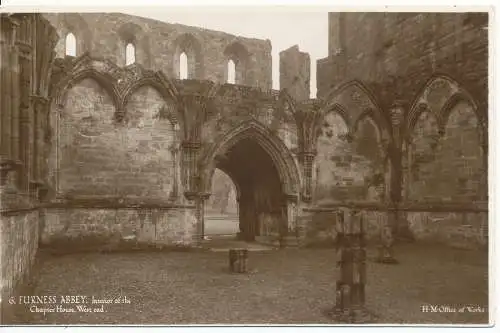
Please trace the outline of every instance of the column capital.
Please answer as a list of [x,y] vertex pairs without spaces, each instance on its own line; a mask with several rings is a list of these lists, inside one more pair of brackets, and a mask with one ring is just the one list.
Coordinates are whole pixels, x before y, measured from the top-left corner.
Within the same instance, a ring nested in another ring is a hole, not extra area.
[[297,204],[298,202],[298,195],[294,193],[284,193],[283,196],[283,202],[284,204],[293,203]]
[[201,142],[195,141],[189,141],[185,140],[181,142],[181,147],[184,148],[193,149],[197,149],[201,148]]
[[36,105],[44,105],[44,106],[48,104],[49,100],[47,97],[39,95],[30,95],[30,100]]
[[313,149],[315,150],[298,151],[297,154],[300,157],[315,157],[317,154],[317,150]]
[[390,112],[391,122],[393,126],[397,126],[399,127],[403,121],[404,115],[407,105],[406,101],[402,100],[394,100],[390,107]]

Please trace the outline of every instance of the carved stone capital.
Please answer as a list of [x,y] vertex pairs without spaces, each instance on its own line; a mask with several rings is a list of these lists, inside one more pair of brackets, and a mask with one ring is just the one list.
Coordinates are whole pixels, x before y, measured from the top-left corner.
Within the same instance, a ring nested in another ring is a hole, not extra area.
[[14,161],[6,158],[2,156],[0,158],[0,185],[4,187],[7,183],[8,178],[9,180],[9,173],[15,171],[18,165],[19,164]]
[[310,150],[306,151],[301,151],[297,152],[297,156],[298,156],[300,160],[313,159],[317,155],[317,151],[315,150]]
[[191,201],[195,200],[198,196],[198,192],[192,191],[185,191],[184,194],[185,198],[190,201]]
[[395,100],[397,101],[394,101],[390,108],[390,110],[391,122],[394,127],[399,127],[402,123],[403,122],[406,105],[405,101],[399,100]]
[[283,202],[286,206],[287,205],[290,203],[298,204],[298,195],[293,193],[285,193],[283,196]]
[[201,144],[200,142],[190,141],[184,141],[181,143],[181,147],[185,149],[199,149],[201,148]]
[[119,123],[122,123],[125,119],[125,110],[121,109],[117,109],[115,112],[115,121]]
[[31,94],[30,99],[34,107],[35,111],[44,111],[48,105],[49,99],[46,97],[38,95],[32,95]]

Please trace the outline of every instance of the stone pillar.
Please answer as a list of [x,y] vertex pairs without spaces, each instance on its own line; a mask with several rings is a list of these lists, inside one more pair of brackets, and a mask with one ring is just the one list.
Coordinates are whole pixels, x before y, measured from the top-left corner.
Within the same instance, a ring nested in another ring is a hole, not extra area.
[[[1,97],[0,101],[2,110],[1,115],[1,154],[5,160],[12,158],[11,149],[11,128],[12,124],[11,119],[13,109],[11,103],[13,87],[11,86],[12,82],[11,77],[12,67],[11,56],[13,48],[9,40],[2,39],[1,42],[0,58],[1,64],[1,83],[0,87]],[[3,27],[8,24],[3,22],[5,19],[1,19],[2,29],[6,29],[9,27]],[[2,37],[5,35],[2,32]]]
[[34,140],[32,161],[33,167],[33,178],[31,181],[32,187],[37,190],[41,188],[44,183],[45,167],[44,169],[45,161],[44,151],[45,139],[44,141],[45,134],[48,103],[48,99],[41,96],[31,96],[34,114],[34,121],[33,132]]
[[197,228],[196,237],[196,242],[199,246],[203,242],[205,230],[204,229],[204,209],[206,200],[208,200],[209,196],[209,194],[199,194],[195,197],[196,209]]
[[32,149],[33,145],[33,137],[32,114],[30,99],[31,86],[30,82],[31,72],[31,60],[30,55],[31,51],[31,47],[26,44],[20,43],[19,46],[21,53],[19,61],[20,67],[20,115],[20,160],[22,164],[21,169],[20,186],[23,191],[29,191],[29,181],[33,178],[31,160]]
[[53,119],[54,133],[52,143],[52,147],[53,151],[51,154],[52,164],[51,162],[52,185],[54,189],[54,200],[60,200],[62,197],[60,182],[60,163],[61,155],[60,151],[61,147],[61,119],[63,111],[63,106],[60,104],[56,104],[55,110],[53,110]]
[[21,164],[20,159],[20,150],[19,152],[20,144],[20,114],[19,116],[20,108],[20,89],[19,91],[20,83],[20,77],[19,54],[17,46],[13,48],[11,54],[11,85],[12,96],[11,121],[11,130],[10,134],[11,142],[10,141],[11,149],[12,159],[18,167]]
[[313,185],[312,182],[314,159],[316,155],[316,142],[317,136],[316,134],[319,126],[319,122],[321,118],[320,113],[321,102],[317,100],[306,100],[294,105],[298,132],[299,144],[298,160],[301,165],[303,181],[302,184],[301,201],[308,203],[312,200]]
[[283,213],[280,231],[280,247],[293,247],[298,246],[297,210],[297,202],[298,204],[297,196],[292,194],[285,194],[283,200],[282,209]]
[[199,188],[199,184],[198,165],[197,167],[199,151],[201,147],[201,143],[195,142],[184,141],[182,144],[182,173],[183,185],[186,197],[194,197],[197,193]]
[[172,155],[173,165],[173,187],[170,194],[169,199],[173,201],[177,200],[179,195],[179,182],[180,176],[178,171],[179,169],[178,162],[179,148],[178,148],[176,143],[175,143],[170,147],[170,151]]
[[365,307],[366,264],[366,251],[365,236],[363,216],[360,212],[352,209],[342,208],[337,212],[336,224],[337,232],[337,243],[339,248],[338,255],[338,266],[340,270],[336,285],[336,303],[332,311],[328,312],[337,322],[346,323],[364,323],[373,321],[374,317]]
[[389,212],[389,220],[394,239],[413,239],[409,227],[405,217],[399,209],[402,201],[403,189],[402,187],[403,183],[403,120],[405,112],[405,103],[402,101],[395,101],[391,107],[390,111],[393,134],[392,146],[389,148],[391,165],[390,163],[390,200],[394,209]]
[[13,85],[17,70],[17,61],[16,63],[17,50],[15,46],[16,30],[18,23],[12,17],[2,14],[2,18],[0,21],[2,31],[0,43],[0,106],[1,110],[0,119],[0,175],[1,197],[0,201],[3,207],[7,207],[6,198],[4,194],[13,192],[15,185],[12,181],[17,164],[15,153],[12,149],[12,143],[14,126],[13,119],[16,112],[15,95],[18,91],[17,87]]
[[301,164],[303,176],[303,182],[302,201],[309,203],[312,199],[313,186],[312,185],[313,167],[314,159],[317,153],[309,151],[299,152],[299,163]]
[[302,52],[299,49],[298,45],[295,45],[286,50],[279,52],[280,62],[280,89],[285,89],[291,97],[298,101],[307,100],[310,98],[310,57],[308,53]]

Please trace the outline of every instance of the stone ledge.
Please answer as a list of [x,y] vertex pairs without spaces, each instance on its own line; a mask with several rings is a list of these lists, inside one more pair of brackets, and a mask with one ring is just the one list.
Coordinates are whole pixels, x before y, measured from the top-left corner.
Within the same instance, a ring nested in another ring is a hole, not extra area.
[[75,198],[58,200],[51,201],[40,206],[42,208],[71,208],[116,209],[120,208],[125,209],[176,209],[180,208],[195,209],[195,205],[189,205],[166,201],[147,201],[136,198],[105,198],[107,197],[99,198],[91,198],[79,197]]
[[483,212],[487,213],[489,211],[488,206],[488,202],[420,202],[402,203],[397,207],[393,205],[375,202],[349,202],[331,202],[303,209],[304,212],[332,212],[339,208],[344,207],[355,209],[359,209],[375,211],[393,211],[416,212],[475,212],[479,213]]

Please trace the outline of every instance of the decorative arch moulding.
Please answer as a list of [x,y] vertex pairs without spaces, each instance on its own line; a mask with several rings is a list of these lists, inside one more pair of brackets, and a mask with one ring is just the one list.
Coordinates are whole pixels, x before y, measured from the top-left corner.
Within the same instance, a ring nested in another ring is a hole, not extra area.
[[[77,83],[86,78],[94,79],[107,90],[114,102],[117,109],[123,109],[130,95],[142,86],[152,86],[165,98],[171,99],[178,104],[181,96],[204,97],[218,97],[224,100],[237,103],[249,99],[269,100],[274,101],[278,99],[279,91],[262,89],[257,87],[223,84],[219,84],[209,80],[180,80],[171,78],[161,71],[148,70],[138,63],[123,67],[118,66],[110,58],[96,57],[92,56],[89,51],[78,57],[57,58],[54,62],[50,90],[50,96],[58,105],[62,105],[67,91]],[[235,100],[230,97],[237,96]]]
[[283,142],[269,132],[267,128],[256,120],[250,119],[240,124],[234,128],[220,136],[218,141],[210,146],[204,153],[200,160],[199,166],[204,170],[200,170],[202,175],[202,188],[207,192],[211,185],[211,179],[215,166],[213,162],[219,155],[235,145],[240,141],[244,139],[253,139],[266,151],[276,167],[282,183],[285,187],[286,193],[297,193],[300,183],[300,174],[296,164],[291,153],[286,147]]

